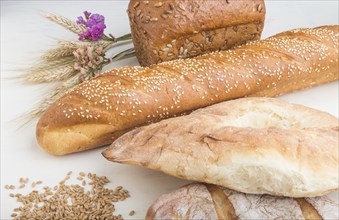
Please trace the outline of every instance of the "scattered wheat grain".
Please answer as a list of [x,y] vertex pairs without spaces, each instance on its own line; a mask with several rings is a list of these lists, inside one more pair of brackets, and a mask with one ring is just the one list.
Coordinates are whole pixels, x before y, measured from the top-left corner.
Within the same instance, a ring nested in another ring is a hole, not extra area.
[[[35,189],[26,195],[18,194],[10,194],[10,197],[15,197],[21,204],[21,206],[13,210],[12,216],[14,220],[29,219],[104,219],[121,220],[124,218],[120,215],[115,216],[113,213],[115,209],[113,202],[123,201],[130,196],[127,190],[120,186],[113,189],[106,188],[105,185],[110,182],[108,178],[104,176],[99,176],[91,173],[87,174],[87,177],[90,182],[91,189],[87,190],[83,187],[86,185],[86,181],[82,180],[82,186],[77,184],[65,184],[66,180],[70,178],[71,173],[69,172],[65,178],[56,186],[52,188],[47,186],[43,187],[44,191],[42,193]],[[86,178],[86,174],[82,172],[81,178]],[[36,184],[38,183],[41,185],[42,181],[32,182]],[[135,211],[131,212],[134,216]]]

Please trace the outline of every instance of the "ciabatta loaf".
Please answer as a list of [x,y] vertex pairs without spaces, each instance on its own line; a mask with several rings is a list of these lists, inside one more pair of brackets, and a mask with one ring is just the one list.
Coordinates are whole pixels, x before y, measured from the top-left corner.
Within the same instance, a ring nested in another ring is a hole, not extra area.
[[253,195],[241,193],[225,188],[211,185],[195,183],[183,187],[170,193],[162,195],[152,204],[147,213],[146,219],[151,220],[155,219],[196,220],[200,219],[209,220],[223,219],[224,220],[241,220],[254,219],[267,220],[278,219],[301,220],[327,220],[331,219],[336,220],[339,218],[339,204],[326,196],[320,197],[295,199],[286,197],[275,197],[267,195]]
[[222,51],[204,55],[195,58],[171,61],[147,67],[125,67],[112,70],[80,85],[52,105],[42,116],[37,126],[37,141],[44,149],[53,154],[60,155],[90,149],[110,143],[122,134],[136,127],[192,111],[193,110],[227,100],[248,96],[274,96],[328,82],[337,80],[339,75],[338,64],[338,26],[327,26],[310,29],[301,29],[285,32],[261,41],[252,42],[229,51]]
[[169,119],[133,130],[117,139],[104,154],[107,159],[116,162],[142,166],[161,171],[180,178],[219,185],[245,193],[260,194],[267,194],[294,197],[300,197],[319,196],[338,189],[338,179],[339,129],[338,119],[330,114],[280,100],[271,98],[256,98],[239,99],[221,103],[198,110],[189,115]]
[[153,1],[131,0],[128,8],[128,12],[133,40],[137,57],[139,62],[142,66],[146,66],[157,63],[182,58],[193,57],[201,54],[219,50],[225,50],[249,41],[259,39],[264,26],[265,14],[265,7],[264,0],[248,0],[244,1],[234,0],[218,0],[214,1],[202,0],[159,0]]

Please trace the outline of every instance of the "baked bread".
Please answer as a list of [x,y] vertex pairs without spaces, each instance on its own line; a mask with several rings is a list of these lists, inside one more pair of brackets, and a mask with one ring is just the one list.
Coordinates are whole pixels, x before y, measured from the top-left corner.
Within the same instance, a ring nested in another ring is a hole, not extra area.
[[192,57],[209,52],[228,49],[251,40],[255,40],[259,39],[264,26],[265,14],[265,7],[264,0],[249,0],[245,1],[233,0],[220,0],[216,1],[196,0],[159,0],[153,1],[131,0],[129,4],[128,11],[134,46],[139,63],[143,66],[147,66],[161,62],[182,58]]
[[319,196],[338,189],[338,177],[339,129],[338,119],[330,114],[280,100],[271,98],[256,98],[239,99],[221,103],[198,110],[189,115],[169,119],[133,130],[118,138],[103,154],[108,159],[114,162],[143,166],[169,174],[180,178],[219,185],[241,192],[256,194],[267,194],[294,197],[302,197]]
[[278,219],[301,220],[308,220],[339,219],[339,208],[338,204],[327,196],[310,198],[300,198],[296,199],[285,197],[275,197],[267,195],[253,195],[241,193],[213,185],[194,183],[176,190],[170,193],[160,196],[150,207],[146,215],[146,220],[161,219],[173,219],[178,220],[187,219],[192,220],[203,219],[207,220],[212,219],[237,220],[254,219],[267,220]]
[[122,134],[136,127],[158,121],[162,119],[186,113],[196,109],[227,100],[248,96],[274,96],[332,81],[337,80],[339,75],[338,62],[338,26],[326,26],[310,29],[300,29],[279,34],[265,40],[248,43],[233,50],[216,52],[189,59],[178,60],[161,63],[150,67],[125,67],[109,71],[89,81],[85,81],[55,103],[43,114],[38,123],[36,132],[39,145],[52,154],[61,155],[93,148],[111,143]]

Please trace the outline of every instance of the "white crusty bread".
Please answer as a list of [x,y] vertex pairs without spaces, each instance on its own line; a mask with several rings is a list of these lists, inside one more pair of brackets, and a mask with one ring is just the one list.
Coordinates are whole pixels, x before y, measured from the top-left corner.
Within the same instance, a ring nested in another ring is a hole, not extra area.
[[219,185],[245,193],[266,194],[294,197],[302,197],[319,196],[338,188],[338,119],[330,114],[302,106],[271,98],[243,98],[214,105],[196,111],[186,116],[169,119],[133,130],[117,139],[103,154],[107,159],[115,162],[138,165],[161,171],[180,178]]
[[332,81],[337,80],[339,76],[338,61],[338,26],[326,26],[310,29],[299,29],[282,33],[264,40],[250,43],[239,47],[233,50],[217,52],[190,59],[172,61],[146,67],[125,67],[109,71],[89,81],[84,82],[56,102],[43,114],[38,123],[36,133],[39,145],[52,154],[61,155],[85,150],[112,143],[120,135],[136,127],[158,121],[163,119],[190,112],[196,109],[228,100],[248,96],[274,96]]
[[213,185],[194,183],[180,188],[174,191],[159,197],[150,207],[146,215],[147,220],[159,219],[176,220],[182,220],[186,219],[195,220],[202,219],[207,220],[212,219],[235,220],[243,220],[254,219],[267,220],[278,219],[301,220],[317,220],[330,219],[337,220],[339,217],[339,208],[338,203],[326,196],[309,198],[299,198],[277,197],[266,195],[254,195],[246,194]]

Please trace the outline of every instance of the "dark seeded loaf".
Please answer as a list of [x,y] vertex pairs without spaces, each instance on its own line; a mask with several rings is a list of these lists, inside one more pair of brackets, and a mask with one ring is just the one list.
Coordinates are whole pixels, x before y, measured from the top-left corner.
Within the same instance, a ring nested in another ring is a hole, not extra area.
[[162,119],[186,113],[196,109],[227,100],[248,96],[273,96],[336,80],[338,79],[338,26],[325,26],[317,28],[301,29],[285,32],[261,41],[255,41],[228,51],[223,51],[207,54],[194,58],[170,61],[147,67],[125,67],[111,70],[89,81],[84,82],[52,105],[42,116],[37,126],[37,139],[39,144],[50,153],[60,155],[81,151],[112,143],[119,136],[136,127],[158,121]]
[[128,12],[133,40],[138,60],[142,66],[146,66],[164,61],[175,60],[173,59],[192,57],[205,53],[220,50],[228,49],[251,40],[259,39],[264,26],[265,14],[265,7],[264,0],[248,0],[244,1],[234,0],[155,0],[148,1],[140,0],[131,0],[128,8]]

